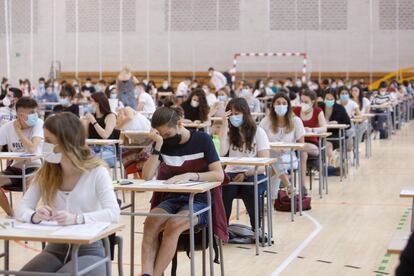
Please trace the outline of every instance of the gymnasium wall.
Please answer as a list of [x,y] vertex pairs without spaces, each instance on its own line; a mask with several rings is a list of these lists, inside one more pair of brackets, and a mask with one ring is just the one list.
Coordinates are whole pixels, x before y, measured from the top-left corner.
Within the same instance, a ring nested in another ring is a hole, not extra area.
[[[122,0],[0,0],[0,76],[7,75],[14,81],[18,78],[37,78],[41,76],[48,76],[52,60],[61,61],[63,71],[116,71],[124,64],[130,64],[135,71],[204,71],[211,65],[220,70],[231,68],[234,52],[307,52],[309,57],[309,69],[313,72],[349,72],[392,71],[398,68],[414,66],[414,3],[410,0]],[[302,69],[300,60],[293,58],[242,58],[239,62],[239,71],[287,71],[298,72]]]

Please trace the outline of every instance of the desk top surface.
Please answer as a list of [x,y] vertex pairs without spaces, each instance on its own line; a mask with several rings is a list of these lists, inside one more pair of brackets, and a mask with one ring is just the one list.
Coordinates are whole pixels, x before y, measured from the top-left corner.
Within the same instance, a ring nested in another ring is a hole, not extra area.
[[103,230],[98,234],[94,236],[82,236],[72,235],[74,236],[52,235],[57,230],[45,230],[23,229],[11,226],[11,221],[15,225],[20,224],[16,220],[4,219],[0,219],[0,224],[5,225],[8,221],[8,226],[0,227],[0,240],[17,240],[34,241],[38,241],[56,243],[86,244],[90,244],[97,241],[102,239],[116,232],[121,230],[124,226],[119,224],[111,224]]
[[157,192],[163,192],[186,193],[192,193],[196,194],[199,193],[203,193],[216,187],[220,186],[222,184],[219,182],[204,182],[191,186],[183,186],[172,184],[154,185],[148,184],[152,181],[138,180],[127,180],[133,183],[132,184],[126,185],[114,185],[115,190],[125,191],[140,192],[146,191]]
[[18,152],[0,152],[0,160],[8,160],[25,161],[29,161],[33,160],[42,159],[43,157],[42,155],[38,154],[30,154]]
[[121,143],[121,140],[115,139],[87,139],[86,142],[87,145],[110,145],[117,144]]
[[269,144],[272,149],[303,149],[305,147],[305,143],[295,143],[277,142],[273,142]]
[[263,166],[272,164],[276,162],[277,162],[277,158],[269,158],[251,157],[253,158],[245,157],[220,157],[220,162],[224,165],[228,165],[257,166]]

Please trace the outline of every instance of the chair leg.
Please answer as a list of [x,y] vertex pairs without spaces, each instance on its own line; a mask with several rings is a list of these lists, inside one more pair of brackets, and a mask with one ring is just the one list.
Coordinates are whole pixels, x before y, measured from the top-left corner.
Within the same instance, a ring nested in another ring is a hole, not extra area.
[[123,276],[124,275],[123,270],[123,241],[122,237],[118,236],[116,236],[115,239],[116,243],[118,246],[118,274],[119,276]]
[[13,208],[13,202],[12,191],[9,191],[9,199],[11,208]]
[[175,252],[175,254],[172,260],[171,267],[171,276],[176,276],[177,268],[177,252]]
[[236,199],[236,220],[239,220],[240,203],[240,199]]

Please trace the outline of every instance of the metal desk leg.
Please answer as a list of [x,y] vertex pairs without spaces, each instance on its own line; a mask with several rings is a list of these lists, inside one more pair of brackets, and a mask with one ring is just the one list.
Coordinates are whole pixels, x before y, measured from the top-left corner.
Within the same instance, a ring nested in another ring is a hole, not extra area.
[[411,211],[411,225],[410,229],[411,227],[411,233],[414,229],[414,199],[413,199]]
[[328,174],[327,157],[327,142],[326,138],[324,138],[322,139],[323,151],[322,159],[323,161],[323,173],[324,171],[323,178],[324,186],[326,189],[326,194],[328,194]]
[[271,246],[271,241],[273,237],[272,220],[272,215],[273,209],[271,202],[272,189],[271,184],[271,166],[269,165],[267,166],[266,167],[266,173],[268,178],[267,185],[268,190],[267,193],[267,209],[268,229],[268,246]]
[[191,275],[194,276],[195,274],[195,251],[194,232],[194,216],[193,218],[194,213],[193,206],[194,194],[190,194],[189,203],[189,207],[190,215],[189,213],[190,227],[190,252],[191,271]]
[[22,169],[22,186],[23,194],[25,193],[27,189],[26,184],[26,166],[25,162],[23,162]]
[[76,244],[72,244],[71,247],[71,252],[72,270],[72,275],[76,276],[80,275],[78,273],[78,253],[80,245]]
[[345,129],[342,129],[343,145],[344,153],[343,157],[345,162],[344,163],[344,177],[346,178],[348,174],[349,169],[348,164],[348,156],[347,143]]
[[9,262],[10,264],[9,257],[9,240],[4,240],[4,254],[5,252],[4,261],[4,268],[7,272],[9,269]]
[[259,216],[258,197],[258,185],[257,166],[255,166],[254,171],[254,197],[255,217],[255,239],[256,255],[259,255]]
[[[130,228],[130,241],[131,239],[130,246],[130,275],[135,275],[134,272],[134,257],[135,233],[135,216],[132,214],[131,214],[130,223],[131,223]],[[135,212],[135,192],[131,191],[131,213]]]
[[207,201],[209,209],[208,212],[208,217],[209,221],[208,224],[209,246],[210,267],[210,275],[213,276],[214,274],[214,256],[213,247],[212,245],[214,241],[213,238],[213,229],[212,214],[211,195],[211,190],[207,191]]
[[340,157],[340,180],[342,183],[343,179],[344,170],[343,161],[343,146],[342,141],[341,137],[342,139],[342,133],[340,128],[339,133],[339,141]]
[[322,179],[323,175],[322,162],[322,156],[323,152],[322,149],[322,145],[321,140],[323,139],[319,139],[318,141],[319,151],[319,194],[321,199],[322,197]]
[[291,167],[290,174],[290,181],[291,199],[291,221],[294,221],[294,215],[296,211],[295,210],[295,194],[294,190],[293,175],[293,161],[292,150],[290,150],[290,169]]
[[113,146],[114,152],[114,177],[116,181],[118,179],[117,174],[117,151],[115,143]]
[[299,214],[302,215],[302,168],[303,170],[301,163],[302,162],[301,157],[301,153],[302,152],[298,151],[298,182],[299,200]]

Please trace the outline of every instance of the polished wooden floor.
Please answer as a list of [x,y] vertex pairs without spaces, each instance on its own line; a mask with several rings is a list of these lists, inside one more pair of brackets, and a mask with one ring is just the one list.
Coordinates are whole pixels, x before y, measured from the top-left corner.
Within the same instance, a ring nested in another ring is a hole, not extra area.
[[[228,244],[224,246],[225,268],[226,275],[279,275],[314,275],[377,275],[393,274],[398,261],[398,255],[386,256],[386,249],[391,237],[398,226],[408,230],[410,216],[407,212],[411,205],[410,200],[398,198],[402,187],[414,184],[414,162],[412,162],[414,154],[414,123],[406,124],[389,140],[373,140],[373,158],[365,159],[363,146],[361,150],[361,166],[357,169],[351,167],[349,177],[342,182],[336,177],[329,177],[329,194],[320,199],[315,188],[312,192],[312,210],[302,217],[296,216],[295,222],[291,222],[289,213],[275,213],[273,218],[275,242],[272,247],[260,248],[260,256],[254,255],[254,245],[243,246],[244,248]],[[40,244],[34,243],[12,242],[11,247],[11,267],[19,268],[40,250]],[[129,219],[123,216],[122,221],[127,226],[121,234],[124,239],[124,263],[125,275],[129,275]],[[135,246],[136,258],[135,263],[137,274],[140,270],[140,242],[142,234],[142,219],[137,219],[137,237]],[[179,256],[178,275],[189,275],[189,260],[182,252]],[[149,205],[150,194],[142,193],[137,196],[139,204],[139,209],[146,210]],[[201,275],[201,255],[196,253],[197,275]],[[247,216],[243,213],[239,221],[247,224]],[[215,265],[216,275],[219,275],[219,266]],[[113,264],[114,275],[116,275],[116,263]],[[126,195],[127,202],[130,196]],[[380,274],[374,272],[380,270]]]

